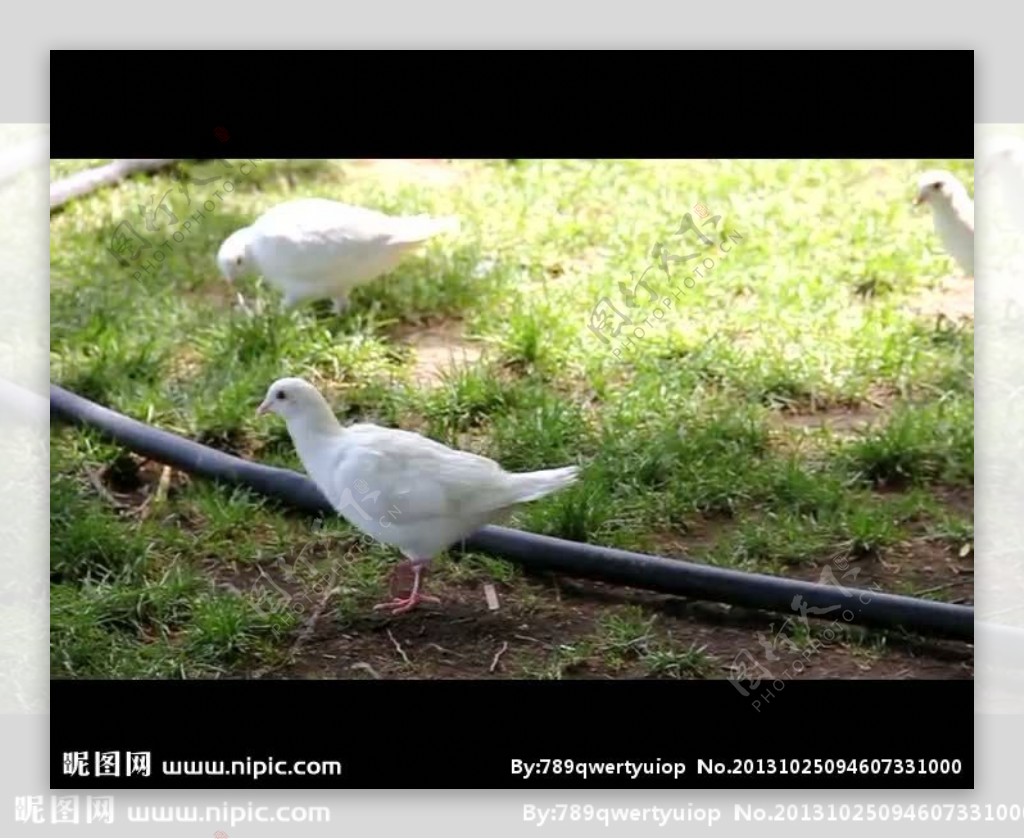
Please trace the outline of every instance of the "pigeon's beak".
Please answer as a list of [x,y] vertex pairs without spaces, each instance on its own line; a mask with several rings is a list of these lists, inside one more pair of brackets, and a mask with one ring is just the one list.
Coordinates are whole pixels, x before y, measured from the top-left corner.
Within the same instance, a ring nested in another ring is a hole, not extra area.
[[256,410],[256,415],[260,416],[270,412],[270,406],[269,402],[265,401],[260,404]]

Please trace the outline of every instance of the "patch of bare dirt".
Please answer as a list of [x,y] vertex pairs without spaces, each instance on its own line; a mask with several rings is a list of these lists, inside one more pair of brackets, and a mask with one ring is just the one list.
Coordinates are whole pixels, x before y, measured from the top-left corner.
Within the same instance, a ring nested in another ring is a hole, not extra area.
[[968,544],[959,547],[932,539],[922,537],[889,552],[886,557],[887,570],[894,578],[901,578],[913,584],[912,596],[923,597],[934,595],[947,602],[969,605],[974,605],[974,563],[973,546]]
[[447,372],[459,367],[471,367],[479,361],[483,354],[483,347],[464,338],[464,326],[460,321],[448,320],[415,326],[404,324],[392,330],[390,338],[412,349],[414,359],[413,380],[423,386],[434,386],[441,382]]
[[[782,632],[786,617],[778,614],[611,586],[601,583],[559,580],[558,587],[562,596],[586,598],[596,610],[624,602],[640,604],[659,615],[659,621],[678,647],[685,649],[690,644],[704,648],[715,664],[715,671],[707,675],[713,678],[730,678],[737,658],[749,654],[779,675],[787,658],[776,634]],[[973,652],[965,643],[902,641],[890,637],[886,651],[880,652],[836,638],[824,646],[819,654],[804,658],[808,669],[801,674],[791,673],[792,678],[973,678]],[[828,621],[809,620],[810,628],[824,629]]]
[[858,558],[846,556],[826,558],[816,565],[795,567],[789,573],[794,577],[827,584],[837,584],[848,588],[873,589],[920,598],[930,597],[947,602],[969,605],[973,604],[974,580],[973,548],[922,535],[887,549],[879,555]]
[[[266,674],[274,678],[484,679],[538,678],[556,671],[564,678],[672,678],[638,655],[615,662],[593,648],[602,618],[622,606],[638,606],[652,622],[650,633],[658,647],[681,653],[692,647],[703,651],[706,678],[730,678],[737,661],[752,656],[779,678],[798,654],[778,643],[785,616],[646,592],[596,582],[532,575],[510,586],[495,584],[501,607],[496,611],[489,610],[480,582],[453,583],[430,580],[424,590],[441,598],[440,605],[429,604],[398,617],[374,611],[366,604],[358,617],[340,623],[333,608],[328,604],[294,662]],[[920,642],[890,637],[883,646],[826,636],[820,649],[803,657],[800,672],[790,671],[788,678],[973,678],[973,649],[968,645],[951,642]],[[588,649],[592,651],[567,660],[565,651]],[[823,629],[826,623],[812,619],[810,627]]]
[[344,170],[348,175],[356,177],[371,177],[378,180],[400,184],[416,182],[439,186],[447,185],[453,183],[462,177],[462,173],[447,160],[441,159],[356,159],[345,163]]
[[972,488],[962,487],[936,487],[931,490],[934,495],[946,506],[959,514],[973,519],[974,507],[974,493]]
[[217,304],[225,308],[230,308],[237,305],[240,291],[238,287],[219,276],[212,276],[209,280],[198,284],[193,288],[185,293],[186,297],[197,302]]
[[[532,572],[508,585],[492,581],[500,607],[491,611],[484,594],[485,579],[453,580],[444,573],[445,559],[424,579],[424,591],[441,599],[399,616],[373,611],[371,602],[361,602],[353,614],[351,601],[339,612],[341,594],[307,590],[308,577],[324,578],[335,561],[359,561],[338,543],[305,546],[293,556],[280,556],[257,567],[249,564],[227,567],[212,562],[208,572],[240,591],[266,587],[287,595],[301,620],[292,655],[285,664],[247,674],[250,678],[387,679],[532,679],[556,676],[575,679],[668,678],[730,678],[738,662],[753,660],[780,678],[889,679],[920,678],[973,679],[973,647],[966,643],[873,635],[821,635],[830,620],[811,617],[807,623],[822,645],[810,654],[792,629],[800,617],[767,612]],[[800,579],[969,604],[973,602],[973,553],[949,538],[936,538],[923,521],[904,542],[871,557],[823,557],[818,564],[796,566],[786,573]],[[626,605],[638,608],[650,620],[652,646],[684,658],[688,649],[700,649],[704,664],[699,676],[658,667],[642,655],[609,656],[601,647],[601,620]],[[657,533],[655,551],[665,556],[693,557],[717,542],[730,525],[728,517],[696,518],[679,532]],[[937,497],[952,510],[967,514],[974,502],[970,488],[936,490]],[[387,582],[383,581],[373,602],[388,600]]]
[[816,448],[821,442],[817,436],[820,431],[834,438],[848,439],[857,437],[873,426],[885,421],[889,408],[889,395],[870,395],[867,400],[856,404],[816,406],[799,404],[772,411],[769,415],[774,447],[782,451],[805,452],[807,447]]
[[815,411],[780,411],[775,414],[779,423],[789,428],[817,430],[826,429],[840,435],[846,436],[864,429],[877,421],[884,413],[884,408],[878,405],[862,404],[855,407],[838,407]]
[[571,282],[586,278],[599,270],[605,265],[610,254],[610,249],[603,247],[589,246],[576,256],[561,258],[545,267],[546,274],[550,281]]
[[732,519],[724,514],[712,517],[700,516],[688,521],[682,530],[669,530],[653,534],[650,541],[655,554],[666,557],[688,558],[695,552],[701,552],[714,546],[718,540],[732,525]]
[[909,302],[908,306],[912,312],[924,317],[949,320],[955,323],[961,321],[974,321],[974,278],[957,276],[946,277],[937,288],[924,290]]

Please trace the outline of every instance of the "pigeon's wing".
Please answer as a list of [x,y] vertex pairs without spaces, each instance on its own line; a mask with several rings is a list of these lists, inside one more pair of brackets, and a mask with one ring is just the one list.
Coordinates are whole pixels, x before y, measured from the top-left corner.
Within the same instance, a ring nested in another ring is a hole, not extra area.
[[274,208],[261,216],[253,226],[253,250],[264,272],[297,280],[318,280],[326,277],[343,276],[349,271],[374,260],[389,247],[392,231],[389,217],[376,211],[319,199],[309,199]]
[[505,507],[514,502],[517,489],[505,471],[494,460],[468,452],[457,451],[417,434],[400,430],[357,425],[348,427],[347,433],[355,436],[346,473],[363,475],[367,494],[376,492],[401,509],[403,524],[455,518],[470,518]]

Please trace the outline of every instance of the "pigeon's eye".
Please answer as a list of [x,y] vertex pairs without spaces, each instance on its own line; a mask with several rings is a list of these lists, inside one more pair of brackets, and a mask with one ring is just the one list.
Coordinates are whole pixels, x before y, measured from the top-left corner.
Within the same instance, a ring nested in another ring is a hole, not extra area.
[[285,398],[285,391],[281,390],[277,392],[276,397],[279,400],[284,400]]
[[941,189],[943,183],[939,182],[934,182],[931,186],[933,190],[937,190]]
[[239,255],[236,259],[236,265],[241,265],[242,263],[242,257],[240,256]]

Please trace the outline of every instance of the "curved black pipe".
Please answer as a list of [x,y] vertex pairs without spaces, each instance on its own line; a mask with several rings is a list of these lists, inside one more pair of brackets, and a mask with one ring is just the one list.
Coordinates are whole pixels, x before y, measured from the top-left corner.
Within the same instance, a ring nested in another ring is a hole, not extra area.
[[191,474],[232,485],[249,487],[266,496],[276,498],[299,510],[314,515],[334,514],[333,508],[310,480],[295,471],[253,463],[131,419],[55,385],[50,384],[50,415],[71,423],[95,428],[133,451]]
[[[733,605],[883,629],[901,629],[927,636],[972,641],[974,634],[974,608],[859,589],[831,586],[727,569],[585,544],[489,525],[475,533],[464,542],[464,547],[510,560],[528,568]],[[203,477],[250,488],[310,514],[336,514],[312,481],[296,472],[249,462],[133,420],[51,384],[51,416],[94,428],[140,454]]]
[[137,172],[155,171],[177,163],[179,159],[119,159],[107,164],[78,172],[52,184],[50,188],[50,208],[51,212],[73,199],[92,192],[104,186],[112,185]]

